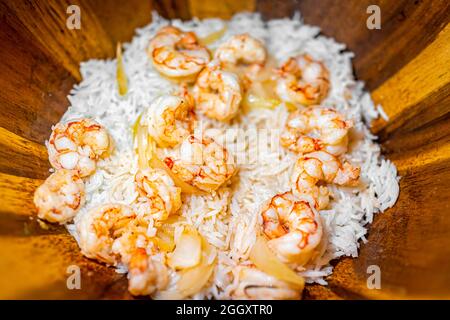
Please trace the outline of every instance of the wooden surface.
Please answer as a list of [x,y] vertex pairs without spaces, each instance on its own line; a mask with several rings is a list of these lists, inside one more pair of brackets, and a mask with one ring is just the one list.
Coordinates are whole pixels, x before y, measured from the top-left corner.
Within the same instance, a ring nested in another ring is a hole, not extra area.
[[[395,207],[377,216],[369,231],[369,242],[361,246],[360,256],[355,259],[346,258],[335,262],[335,271],[329,279],[329,286],[308,285],[304,294],[306,299],[427,298],[450,298],[450,113],[450,76],[449,72],[450,58],[450,2],[442,0],[425,1],[353,0],[340,1],[324,0],[275,1],[263,0],[219,1],[203,0],[120,1],[116,0],[40,1],[0,1],[0,106],[0,274],[0,298],[131,298],[126,292],[126,279],[112,270],[81,256],[73,239],[59,226],[39,224],[35,219],[31,200],[34,190],[48,174],[48,164],[44,141],[68,105],[66,96],[72,86],[80,80],[78,64],[86,59],[113,57],[116,42],[130,40],[135,29],[150,22],[150,10],[154,9],[166,17],[188,19],[193,16],[228,18],[238,11],[259,11],[266,19],[290,16],[300,9],[305,21],[322,27],[323,33],[345,43],[356,55],[354,62],[356,75],[367,83],[375,101],[382,103],[390,121],[377,120],[373,125],[373,131],[380,135],[384,154],[396,164],[401,176],[399,200]],[[82,30],[69,30],[65,27],[66,9],[69,3],[79,5],[82,11]],[[65,284],[67,267],[73,264],[81,266],[83,290],[68,291]],[[366,25],[368,4],[381,6],[382,30],[367,30]],[[367,290],[367,267],[373,264],[380,266],[382,273],[382,290]]]

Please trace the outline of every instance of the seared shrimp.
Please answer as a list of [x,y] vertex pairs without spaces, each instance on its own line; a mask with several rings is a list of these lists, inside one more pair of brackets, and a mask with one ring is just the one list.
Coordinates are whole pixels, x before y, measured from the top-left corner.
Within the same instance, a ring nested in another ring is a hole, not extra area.
[[149,295],[155,291],[165,289],[169,282],[167,267],[160,261],[147,254],[147,251],[143,248],[137,248],[132,255],[128,265],[128,280],[129,278],[128,289],[132,295],[140,296]]
[[298,55],[298,56],[291,58],[284,63],[278,71],[279,77],[276,87],[276,92],[281,99],[287,102],[305,105],[317,104],[328,94],[329,88],[329,73],[325,66],[320,61],[314,61],[309,55]]
[[64,223],[70,221],[84,204],[85,200],[85,188],[82,180],[76,171],[61,169],[50,175],[43,184],[36,189],[34,196],[34,202],[37,209],[39,218],[52,222]]
[[149,169],[140,170],[136,173],[135,180],[137,189],[140,195],[148,199],[149,210],[154,219],[158,221],[162,221],[168,218],[172,214],[179,210],[181,206],[181,189],[176,186],[175,185],[171,177],[162,169]]
[[233,73],[222,70],[217,64],[209,64],[198,76],[194,89],[194,96],[196,103],[196,108],[208,117],[222,121],[229,121],[237,114],[242,98],[242,91],[240,82],[237,76]]
[[268,245],[278,256],[283,262],[290,263],[294,263],[298,265],[305,265],[314,254],[314,249],[319,245],[322,235],[322,228],[320,218],[307,202],[297,200],[290,191],[285,193],[276,195],[266,204],[261,213],[263,221],[263,232],[269,238]]
[[182,180],[189,184],[202,190],[210,192],[216,190],[233,176],[236,170],[234,159],[228,155],[228,151],[209,137],[197,138],[193,135],[189,135],[182,143],[180,149],[180,159],[175,159],[167,156],[164,161],[170,170]]
[[299,300],[300,298],[301,291],[292,287],[287,283],[277,279],[259,270],[253,266],[240,266],[237,271],[238,283],[237,287],[231,294],[231,299],[254,300]]
[[78,172],[82,178],[90,175],[96,170],[96,163],[99,158],[104,158],[110,153],[112,146],[111,140],[105,128],[96,122],[90,119],[80,119],[82,120],[72,121],[65,124],[59,123],[54,127],[51,135],[47,144],[49,156],[49,160],[52,166],[56,169],[66,169],[79,171]]
[[86,256],[111,265],[116,265],[124,259],[124,251],[130,251],[134,244],[132,243],[136,240],[135,233],[130,227],[130,223],[136,218],[136,215],[130,207],[119,204],[107,204],[93,208],[82,216],[76,223],[79,236],[79,243],[82,253]]
[[188,135],[192,133],[195,123],[195,115],[193,109],[194,106],[190,96],[186,95],[166,95],[156,98],[151,104],[144,114],[141,121],[146,125],[147,125],[149,133],[160,147],[173,147],[177,145]]
[[281,136],[281,145],[294,152],[301,153],[307,153],[315,151],[323,150],[334,155],[339,155],[347,152],[348,136],[348,130],[353,126],[353,122],[344,118],[342,114],[333,109],[317,107],[313,107],[305,110],[297,110],[289,115],[286,125],[286,130]]
[[327,190],[324,186],[318,188],[317,183],[321,181],[328,183],[332,183],[344,186],[356,186],[359,182],[360,168],[352,166],[349,162],[341,163],[335,156],[323,151],[319,151],[305,154],[297,160],[294,166],[291,178],[293,194],[309,201],[312,197],[315,203],[315,207],[319,209],[325,208],[329,201],[320,198],[322,197],[328,199]]
[[200,45],[194,32],[184,32],[177,28],[172,26],[167,26],[160,29],[150,42],[147,52],[152,61],[155,68],[165,76],[182,80],[191,81],[195,79],[195,77],[210,60],[210,55],[206,47]]

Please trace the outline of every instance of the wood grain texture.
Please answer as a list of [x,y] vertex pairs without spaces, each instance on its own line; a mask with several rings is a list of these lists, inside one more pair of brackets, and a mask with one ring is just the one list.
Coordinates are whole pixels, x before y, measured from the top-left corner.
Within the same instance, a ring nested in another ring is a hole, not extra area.
[[153,9],[157,9],[152,1],[134,0],[121,1],[113,0],[84,0],[83,2],[87,3],[92,10],[104,30],[108,35],[114,44],[118,42],[125,42],[130,41],[135,32],[136,28],[142,27],[149,23],[151,19],[151,12]]
[[[46,171],[48,172],[49,167],[47,150],[44,146],[21,137],[5,129],[0,127],[0,154],[3,154],[0,158],[0,172],[7,172],[17,176],[43,179],[47,177]],[[14,158],[14,162],[10,160]]]
[[[308,285],[303,296],[310,299],[450,298],[450,214],[450,169],[449,54],[448,28],[450,5],[448,1],[422,1],[354,0],[340,1],[322,0],[276,1],[262,0],[228,1],[172,0],[150,1],[89,0],[69,1],[82,7],[82,29],[69,32],[65,27],[67,1],[0,1],[0,84],[0,228],[0,273],[9,277],[0,276],[0,298],[23,298],[128,299],[126,278],[115,273],[112,269],[83,257],[74,241],[60,225],[42,225],[36,220],[32,199],[34,190],[48,174],[48,165],[43,144],[50,132],[51,125],[57,122],[68,105],[66,96],[73,84],[80,79],[78,63],[89,58],[113,57],[115,41],[128,41],[136,28],[146,23],[150,17],[149,8],[155,9],[167,18],[228,17],[241,10],[258,10],[265,18],[292,16],[296,9],[300,9],[306,22],[321,26],[325,34],[345,43],[356,53],[355,70],[358,77],[366,81],[376,100],[382,103],[391,120],[387,123],[377,122],[374,130],[381,134],[383,153],[395,163],[402,177],[400,197],[395,207],[376,217],[369,230],[368,243],[361,246],[360,256],[356,259],[346,258],[334,262],[334,274],[328,278],[329,286]],[[382,11],[382,30],[371,30],[365,28],[367,4],[378,4]],[[82,290],[69,291],[66,286],[67,267],[74,264],[80,266],[82,273]],[[366,285],[368,265],[379,265],[382,272],[382,290],[369,290]]]
[[228,0],[219,1],[215,0],[193,0],[189,1],[190,16],[201,18],[216,17],[224,19],[228,19],[232,17],[236,13],[245,11],[250,12],[255,11],[256,1],[254,0],[242,0],[238,1]]
[[36,210],[33,203],[33,197],[35,189],[43,182],[43,180],[20,177],[3,173],[0,173],[0,199],[2,199],[0,210],[0,213],[5,213],[30,216],[35,215]]
[[157,1],[152,1],[153,8],[161,15],[166,18],[171,19],[178,19],[187,20],[192,17],[190,12],[189,5],[190,1],[186,0],[159,0]]
[[0,52],[0,58],[2,62],[0,66],[0,105],[2,111],[0,117],[0,126],[31,141],[43,144],[49,134],[51,125],[58,121],[69,104],[65,96],[76,81],[64,67],[60,66],[54,59],[51,54],[46,52],[34,37],[26,31],[25,27],[13,13],[6,7],[4,3],[0,1],[0,40],[2,44]]
[[[389,122],[380,118],[372,124],[373,130],[377,132],[383,131],[381,135],[385,136],[391,132],[401,127],[403,131],[409,130],[438,118],[450,112],[450,24],[448,24],[439,34],[433,42],[393,76],[372,92],[372,96],[375,102],[382,105],[385,112],[389,118]],[[417,117],[420,117],[420,121],[417,121]]]
[[[115,270],[82,257],[79,253],[75,240],[69,234],[55,234],[51,235],[43,235],[24,238],[20,237],[0,237],[0,255],[2,259],[0,265],[0,273],[9,275],[0,277],[0,299],[100,299],[105,297],[121,299],[126,299],[131,297],[127,292],[127,282],[125,277],[115,272]],[[66,283],[68,276],[72,274],[67,272],[68,266],[76,266],[80,268],[81,282],[81,290],[69,290]],[[35,275],[38,270],[38,276]]]
[[[420,166],[422,164],[427,165],[435,159],[439,161],[447,159],[450,155],[447,149],[450,142],[450,114],[448,114],[408,133],[396,132],[390,135],[388,140],[383,143],[383,153],[391,159],[395,159],[398,166],[407,168]],[[401,159],[425,159],[425,161],[417,161],[413,163],[409,163]],[[435,154],[442,157],[424,157],[423,154]]]
[[[81,77],[79,71],[79,63],[90,58],[105,58],[113,56],[115,46],[108,34],[104,29],[89,5],[89,1],[73,1],[69,0],[55,1],[44,1],[29,0],[25,1],[10,1],[6,2],[10,13],[15,15],[23,25],[28,33],[30,33],[48,53],[76,79],[80,81]],[[81,28],[72,30],[66,27],[66,22],[69,16],[66,11],[70,5],[79,5],[81,16]]]

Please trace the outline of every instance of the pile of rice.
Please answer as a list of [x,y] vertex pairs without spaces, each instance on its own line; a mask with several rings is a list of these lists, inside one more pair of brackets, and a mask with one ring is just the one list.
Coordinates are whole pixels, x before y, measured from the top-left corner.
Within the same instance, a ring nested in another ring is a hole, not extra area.
[[[184,30],[194,31],[200,38],[227,26],[227,30],[222,38],[209,47],[213,49],[233,35],[246,32],[264,42],[270,55],[276,58],[279,63],[296,54],[305,53],[324,62],[330,72],[331,90],[322,104],[339,110],[356,123],[350,134],[349,152],[345,156],[352,164],[361,166],[361,188],[351,188],[329,186],[334,196],[329,209],[320,211],[325,233],[324,244],[318,257],[299,272],[310,283],[328,284],[324,278],[332,273],[331,260],[344,256],[357,257],[360,240],[365,241],[366,226],[372,222],[374,213],[381,212],[394,205],[398,196],[399,188],[396,167],[381,156],[379,146],[365,124],[383,114],[379,107],[375,107],[368,93],[363,90],[363,83],[354,79],[351,61],[353,54],[345,50],[345,46],[321,35],[318,27],[305,25],[298,13],[292,18],[263,21],[259,14],[243,13],[235,15],[230,21],[215,19],[183,21],[177,20],[167,21],[153,12],[152,23],[138,30],[131,43],[124,45],[123,61],[130,89],[125,97],[119,96],[116,80],[116,60],[91,60],[81,64],[82,82],[73,88],[68,98],[71,104],[61,121],[66,121],[83,117],[93,118],[105,126],[115,141],[116,150],[110,158],[99,161],[97,172],[86,180],[87,203],[77,216],[74,224],[67,224],[68,230],[78,239],[75,223],[92,207],[106,203],[121,203],[132,206],[137,211],[141,210],[133,180],[138,167],[133,144],[132,127],[140,113],[159,95],[169,93],[176,89],[176,85],[161,77],[153,67],[145,52],[150,39],[159,28],[170,23]],[[255,241],[260,222],[259,210],[262,203],[277,193],[289,190],[289,176],[296,157],[279,146],[279,134],[289,113],[282,103],[276,110],[255,110],[245,115],[240,115],[230,125],[219,123],[200,116],[200,121],[206,133],[227,146],[230,153],[237,157],[239,173],[229,186],[224,187],[211,196],[183,196],[182,214],[217,250],[218,262],[208,287],[191,298],[200,299],[205,298],[226,299],[236,284],[232,271],[237,265],[248,263],[249,250]],[[119,267],[117,272],[125,272],[124,267]],[[148,233],[157,232],[151,226]]]

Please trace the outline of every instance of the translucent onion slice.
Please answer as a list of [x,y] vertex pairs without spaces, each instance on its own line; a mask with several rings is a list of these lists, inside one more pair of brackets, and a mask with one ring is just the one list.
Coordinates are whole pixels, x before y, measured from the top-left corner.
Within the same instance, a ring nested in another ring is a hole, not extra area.
[[200,263],[202,256],[202,239],[198,232],[194,230],[185,230],[181,235],[176,243],[176,247],[172,254],[168,259],[168,265],[172,268],[176,270],[191,268],[196,266]]
[[284,102],[285,105],[287,110],[290,112],[297,110],[298,108],[295,104],[288,102]]
[[282,103],[278,98],[274,91],[275,83],[273,79],[269,78],[269,76],[264,74],[265,71],[262,71],[263,75],[260,75],[260,80],[253,82],[249,89],[247,91],[244,97],[243,102],[243,106],[245,111],[249,111],[257,109],[268,109],[272,110]]
[[166,252],[171,252],[174,250],[175,246],[174,238],[173,233],[171,234],[165,231],[160,229],[157,233],[155,239],[156,244],[161,251]]
[[266,273],[282,281],[286,282],[299,289],[303,290],[304,285],[304,281],[303,277],[299,276],[291,269],[285,264],[279,260],[276,256],[270,249],[267,244],[266,240],[263,236],[259,235],[250,253],[250,259],[257,268]]
[[138,124],[136,128],[136,135],[138,151],[138,164],[140,169],[145,169],[149,167],[149,159],[147,156],[147,146],[148,142],[147,138],[148,134],[147,131],[147,127],[142,125]]
[[117,65],[116,72],[116,76],[118,87],[119,94],[122,96],[126,95],[126,94],[128,90],[128,83],[127,78],[123,64],[122,57],[122,49],[120,41],[117,45],[116,53]]
[[140,125],[140,121],[142,117],[142,114],[140,114],[135,122],[132,127],[132,130],[133,138],[136,138],[137,134],[138,128]]
[[179,274],[180,277],[175,287],[170,289],[158,292],[153,297],[154,299],[169,300],[175,300],[182,299],[195,294],[201,290],[208,282],[213,273],[216,261],[216,258],[210,259],[212,252],[211,246],[202,237],[202,258],[200,263],[195,267],[183,270]]
[[206,285],[212,274],[214,270],[215,263],[215,259],[208,263],[209,258],[211,254],[211,248],[209,244],[203,238],[202,243],[202,248],[203,252],[202,257],[202,261],[197,267],[185,270],[182,274],[177,284],[177,288],[180,293],[185,297],[190,296],[198,292]]
[[175,235],[175,224],[185,219],[181,216],[177,215],[171,215],[160,225],[156,234],[155,240],[155,244],[157,245],[159,249],[167,253],[172,252],[175,248],[174,233]]
[[206,46],[211,44],[215,42],[220,39],[224,35],[227,30],[227,26],[225,25],[223,28],[217,31],[211,33],[204,37],[200,38],[199,39],[199,43],[202,45]]
[[270,99],[262,98],[250,93],[245,95],[243,101],[243,107],[246,112],[251,111],[257,109],[267,109],[274,110],[280,103],[280,101],[276,99]]

